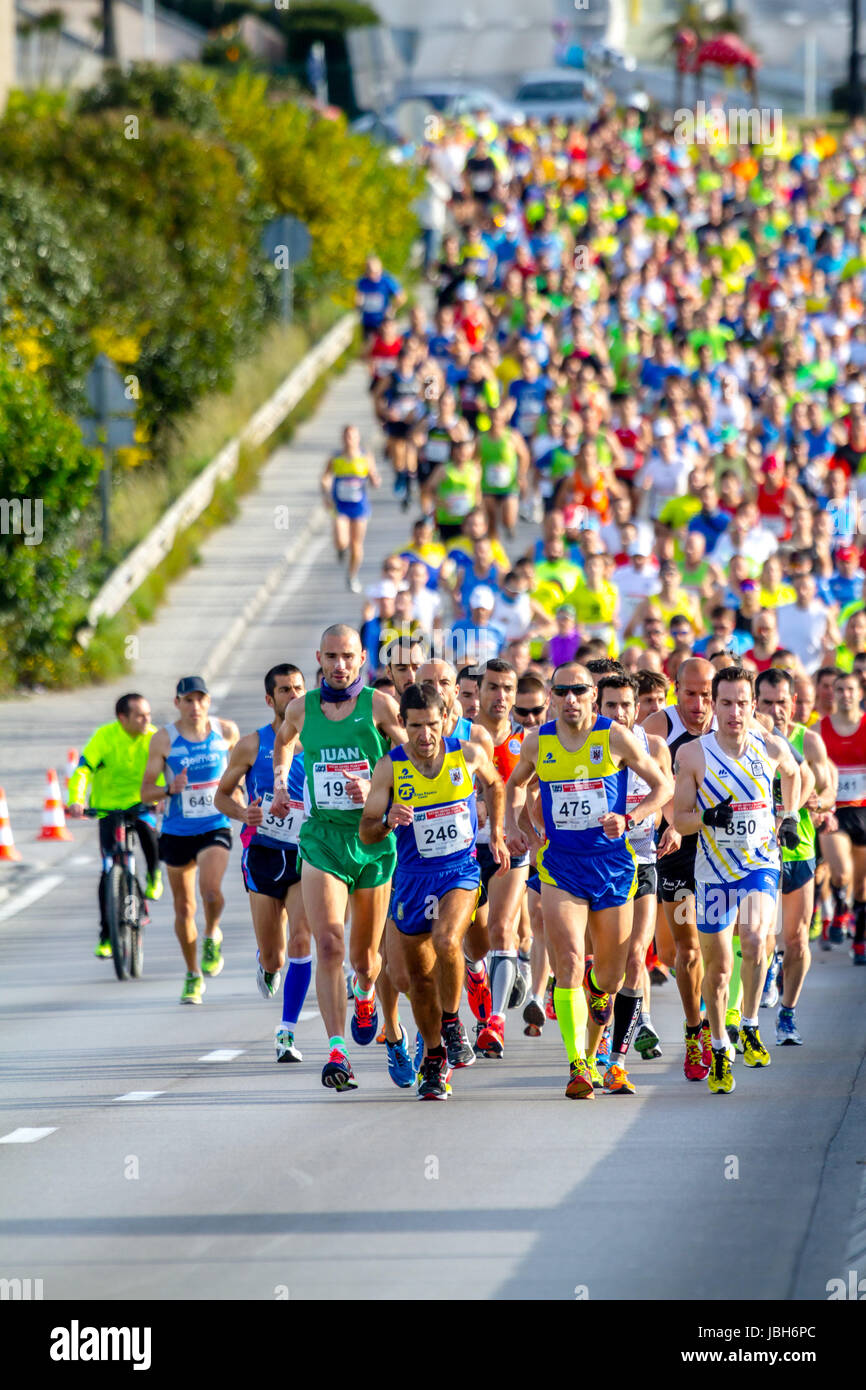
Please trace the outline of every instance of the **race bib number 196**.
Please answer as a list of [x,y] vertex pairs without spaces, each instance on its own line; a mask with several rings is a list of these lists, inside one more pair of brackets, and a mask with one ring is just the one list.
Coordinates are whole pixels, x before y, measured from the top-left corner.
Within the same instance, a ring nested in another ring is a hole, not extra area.
[[362,810],[360,803],[352,801],[346,789],[346,781],[352,779],[370,779],[370,766],[367,760],[353,763],[315,763],[313,767],[313,788],[316,806],[321,809],[353,811]]

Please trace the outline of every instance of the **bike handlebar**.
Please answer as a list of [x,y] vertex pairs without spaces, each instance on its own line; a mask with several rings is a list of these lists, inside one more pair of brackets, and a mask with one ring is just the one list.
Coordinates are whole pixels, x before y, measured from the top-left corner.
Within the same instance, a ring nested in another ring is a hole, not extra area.
[[138,803],[128,808],[112,810],[84,808],[83,815],[87,818],[111,818],[123,817],[136,820],[142,813],[148,813],[155,810],[155,804]]

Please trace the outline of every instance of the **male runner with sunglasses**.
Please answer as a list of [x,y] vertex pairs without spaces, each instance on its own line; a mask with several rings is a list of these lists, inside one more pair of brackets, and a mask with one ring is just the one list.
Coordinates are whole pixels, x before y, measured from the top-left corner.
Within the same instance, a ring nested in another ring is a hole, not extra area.
[[[590,672],[580,663],[569,663],[554,670],[551,703],[556,718],[527,734],[506,790],[506,841],[513,855],[528,851],[531,840],[519,827],[517,820],[528,784],[537,773],[545,835],[537,860],[546,938],[556,977],[555,1001],[557,1017],[571,1070],[565,1096],[577,1099],[593,1098],[593,1083],[584,1057],[587,1008],[595,1023],[606,1024],[612,1013],[612,997],[623,985],[632,921],[631,903],[637,886],[636,858],[625,833],[655,816],[673,792],[671,780],[626,728],[594,713],[594,688]],[[650,791],[627,813],[628,770],[642,778]],[[590,924],[595,958],[584,995],[585,934]]]

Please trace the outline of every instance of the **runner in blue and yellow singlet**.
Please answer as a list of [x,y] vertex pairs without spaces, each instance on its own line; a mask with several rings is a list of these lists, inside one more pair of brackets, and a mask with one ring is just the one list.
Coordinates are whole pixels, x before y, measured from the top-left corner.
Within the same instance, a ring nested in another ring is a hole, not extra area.
[[371,510],[368,487],[379,488],[381,480],[372,455],[362,452],[358,427],[349,424],[343,431],[343,453],[332,455],[326,463],[320,482],[326,506],[333,510],[333,530],[335,550],[340,561],[348,554],[347,583],[352,592],[360,592],[359,572],[363,558],[366,529]]
[[478,899],[480,876],[476,855],[477,823],[475,777],[484,789],[491,830],[490,850],[503,873],[509,863],[502,833],[503,784],[488,754],[476,743],[442,735],[448,707],[434,685],[409,685],[401,695],[400,712],[408,741],[385,755],[375,768],[360,827],[361,844],[373,846],[395,835],[397,857],[392,900],[392,918],[402,936],[413,1011],[426,1048],[419,1090],[421,1099],[445,1099],[450,1068],[470,1066],[476,1059],[458,1015],[464,975],[463,940]]
[[[528,783],[537,774],[545,835],[537,856],[545,933],[556,979],[555,1010],[571,1068],[565,1095],[577,1099],[593,1098],[593,1083],[585,1062],[585,1033],[588,1011],[596,1023],[606,1023],[612,1011],[611,996],[622,987],[632,922],[631,902],[637,885],[636,862],[625,832],[654,817],[671,793],[671,780],[625,727],[594,714],[594,686],[590,673],[580,663],[567,663],[554,670],[550,704],[556,718],[527,734],[506,790],[506,837],[511,854],[525,853],[532,843],[516,823]],[[649,791],[629,814],[626,808],[628,769],[644,780]],[[586,921],[592,928],[594,963],[583,990]]]

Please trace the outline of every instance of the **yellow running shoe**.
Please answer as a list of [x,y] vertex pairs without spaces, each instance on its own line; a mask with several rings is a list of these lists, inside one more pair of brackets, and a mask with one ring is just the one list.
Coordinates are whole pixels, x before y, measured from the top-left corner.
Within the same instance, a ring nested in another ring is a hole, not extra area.
[[603,1089],[604,1084],[602,1076],[598,1066],[596,1057],[591,1055],[586,1058],[586,1070],[592,1081],[594,1089]]
[[718,1049],[712,1048],[712,1064],[707,1080],[710,1091],[715,1094],[732,1092],[736,1086],[729,1054],[726,1048]]
[[201,971],[209,977],[214,977],[220,974],[225,964],[220,948],[223,938],[222,930],[218,927],[213,936],[204,938],[202,945]]
[[771,1057],[760,1038],[758,1027],[754,1026],[742,1025],[740,1031],[740,1038],[743,1048],[745,1065],[755,1068],[770,1066],[771,1062]]
[[635,1088],[629,1079],[624,1067],[617,1065],[611,1065],[607,1070],[604,1077],[604,1090],[613,1094],[635,1094]]
[[94,956],[101,958],[106,958],[111,959],[113,954],[110,940],[100,938],[94,949]]

